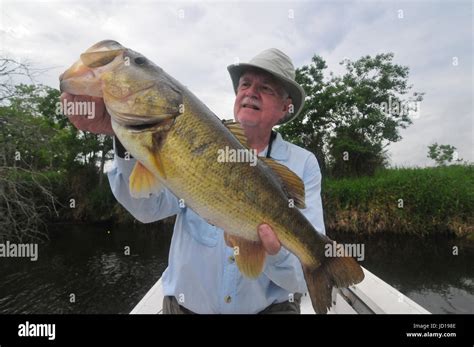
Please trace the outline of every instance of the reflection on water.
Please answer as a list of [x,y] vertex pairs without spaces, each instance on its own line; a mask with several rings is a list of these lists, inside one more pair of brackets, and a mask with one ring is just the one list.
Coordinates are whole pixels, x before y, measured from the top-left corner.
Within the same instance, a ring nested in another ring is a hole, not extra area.
[[340,242],[349,243],[358,243],[363,242],[365,246],[365,260],[360,264],[425,308],[432,313],[474,313],[474,250],[471,244],[454,240],[447,237],[430,238],[426,240],[407,236],[390,236],[386,235],[368,238],[355,238],[345,234],[333,234],[329,235]]
[[[89,226],[56,226],[52,231],[50,244],[39,245],[39,260],[33,263],[28,259],[16,259],[0,258],[0,313],[129,313],[147,291],[159,278],[166,267],[168,250],[170,242],[171,230],[138,230]],[[75,303],[71,303],[71,298],[75,299]],[[129,255],[124,254],[128,250],[129,246]]]
[[[123,228],[125,229],[80,225],[51,228],[51,240],[49,244],[39,245],[39,261],[33,262],[28,259],[16,259],[0,258],[0,313],[129,313],[149,289],[159,278],[166,267],[172,226],[160,226],[161,230]],[[361,264],[372,272],[433,313],[474,313],[474,249],[447,238],[423,240],[405,236],[397,237],[388,236],[357,239],[344,234],[329,235],[340,242],[353,243],[365,242],[365,259]],[[458,246],[459,255],[453,255],[453,246]],[[70,302],[71,294],[75,295],[75,303]],[[127,245],[131,255],[125,255]]]

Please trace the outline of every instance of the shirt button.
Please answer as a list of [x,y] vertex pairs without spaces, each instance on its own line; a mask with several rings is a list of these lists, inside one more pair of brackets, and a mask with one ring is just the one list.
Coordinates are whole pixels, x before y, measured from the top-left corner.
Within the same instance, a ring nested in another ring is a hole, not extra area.
[[232,299],[231,296],[227,295],[224,299],[226,303],[231,303]]
[[233,256],[229,256],[228,259],[229,263],[231,263],[231,264],[235,262],[235,257]]

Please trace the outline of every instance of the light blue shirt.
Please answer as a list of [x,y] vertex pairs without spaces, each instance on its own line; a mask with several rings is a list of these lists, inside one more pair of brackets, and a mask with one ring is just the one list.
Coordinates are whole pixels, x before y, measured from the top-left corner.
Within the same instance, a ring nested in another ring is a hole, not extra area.
[[[272,304],[287,301],[295,293],[305,293],[307,290],[301,265],[297,257],[282,247],[276,255],[267,255],[263,272],[257,279],[250,279],[242,276],[233,258],[233,249],[225,244],[223,230],[209,224],[188,207],[180,208],[179,199],[165,188],[157,195],[153,195],[149,198],[133,199],[129,192],[129,177],[135,163],[134,159],[126,160],[116,156],[113,166],[108,175],[111,188],[117,200],[138,220],[144,223],[149,223],[177,214],[169,255],[169,264],[162,277],[164,295],[175,296],[181,305],[196,313],[257,313]],[[271,157],[297,174],[304,181],[306,196],[306,208],[300,210],[319,232],[325,233],[320,193],[321,185],[321,172],[316,158],[311,152],[285,141],[279,133],[272,145]],[[266,149],[259,155],[266,155]]]

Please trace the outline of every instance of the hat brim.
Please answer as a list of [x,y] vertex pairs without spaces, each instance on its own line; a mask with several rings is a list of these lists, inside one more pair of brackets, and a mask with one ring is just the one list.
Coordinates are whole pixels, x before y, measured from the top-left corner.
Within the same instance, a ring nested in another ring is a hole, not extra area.
[[237,94],[237,90],[239,82],[240,77],[246,70],[251,69],[256,69],[264,71],[270,74],[279,81],[288,93],[291,99],[294,106],[294,113],[289,113],[279,121],[278,126],[289,122],[295,119],[300,114],[304,104],[305,96],[306,96],[303,88],[298,84],[294,81],[283,76],[274,73],[274,72],[256,65],[251,64],[247,63],[231,64],[227,68],[231,77],[235,93]]

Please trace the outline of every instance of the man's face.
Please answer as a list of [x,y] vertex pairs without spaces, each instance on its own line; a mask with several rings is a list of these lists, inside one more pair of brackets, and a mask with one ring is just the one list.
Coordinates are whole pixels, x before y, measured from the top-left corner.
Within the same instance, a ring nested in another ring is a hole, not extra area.
[[240,78],[234,105],[234,118],[245,127],[256,127],[264,129],[271,128],[287,113],[291,100],[283,89],[273,78],[270,74],[258,71],[246,71]]

